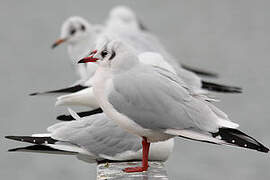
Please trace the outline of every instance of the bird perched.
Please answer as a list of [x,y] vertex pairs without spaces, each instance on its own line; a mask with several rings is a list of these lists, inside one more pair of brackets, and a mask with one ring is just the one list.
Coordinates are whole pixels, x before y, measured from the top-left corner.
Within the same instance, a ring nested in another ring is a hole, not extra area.
[[[83,18],[78,16],[73,16],[64,21],[64,22],[61,28],[61,32],[60,37],[52,46],[52,48],[54,48],[64,42],[68,43],[67,44],[68,54],[69,55],[73,65],[76,65],[78,59],[79,59],[85,56],[89,53],[88,50],[92,48],[93,48],[94,44],[95,41],[102,28],[100,25],[93,25]],[[84,66],[86,65],[81,65],[83,66],[75,66],[76,70],[80,77],[80,79],[78,83],[82,83],[89,79],[93,74],[95,72],[96,66],[90,65]]]
[[68,54],[73,65],[76,71],[79,76],[79,80],[69,87],[56,90],[49,91],[43,92],[36,92],[29,95],[51,94],[70,93],[77,92],[84,89],[88,86],[87,80],[94,75],[96,69],[96,65],[90,64],[92,65],[77,65],[77,60],[87,55],[89,52],[88,50],[94,47],[96,39],[98,35],[102,30],[102,25],[94,25],[90,24],[87,20],[81,17],[77,16],[73,16],[64,21],[61,28],[60,38],[53,43],[52,48],[59,46],[60,44],[67,43],[67,48]]
[[134,49],[130,46],[119,40],[112,40],[97,45],[97,49],[89,56],[80,60],[78,63],[97,62],[99,66],[93,78],[93,90],[97,101],[105,114],[122,128],[133,134],[142,137],[143,153],[142,167],[134,167],[125,169],[126,172],[139,172],[148,170],[148,156],[150,143],[154,142],[163,141],[178,136],[198,141],[235,146],[251,149],[263,152],[267,152],[270,150],[253,138],[238,130],[239,125],[231,121],[226,114],[209,102],[206,96],[195,94],[189,88],[177,75],[166,70],[160,68],[142,64],[139,60]]
[[[80,118],[75,112],[71,111],[72,116],[77,120],[55,124],[47,129],[49,133],[39,134],[34,134],[30,136],[5,136],[9,139],[35,144],[31,146],[21,147],[8,150],[13,152],[16,151],[37,152],[55,154],[65,154],[76,155],[81,160],[91,163],[97,162],[105,160],[112,161],[140,160],[142,156],[141,155],[142,147],[140,141],[140,137],[131,134],[120,128],[103,113],[87,117]],[[155,143],[150,150],[150,160],[163,161],[167,160],[173,149],[174,143],[173,139],[163,142]]]

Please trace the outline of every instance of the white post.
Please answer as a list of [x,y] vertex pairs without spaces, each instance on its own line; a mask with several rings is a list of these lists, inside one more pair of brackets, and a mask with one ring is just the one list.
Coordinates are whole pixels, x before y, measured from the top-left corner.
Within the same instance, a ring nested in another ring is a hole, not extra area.
[[135,162],[122,162],[104,163],[98,164],[97,169],[97,180],[168,180],[167,172],[166,172],[164,164],[162,162],[158,162],[154,161],[155,162],[149,162],[149,166],[148,171],[144,172],[136,173],[126,173],[121,170],[127,167],[140,166],[141,162],[133,161]]

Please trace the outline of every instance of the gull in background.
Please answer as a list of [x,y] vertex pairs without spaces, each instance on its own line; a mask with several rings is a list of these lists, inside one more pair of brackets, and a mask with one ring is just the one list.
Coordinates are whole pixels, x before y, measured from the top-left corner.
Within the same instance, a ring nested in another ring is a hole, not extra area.
[[[138,19],[133,11],[127,7],[123,6],[117,6],[110,11],[109,16],[104,26],[104,30],[99,34],[99,40],[103,36],[113,36],[120,39],[130,45],[134,47],[139,55],[139,59],[147,64],[154,64],[167,69],[178,74],[185,82],[191,89],[197,93],[206,94],[210,91],[220,92],[227,93],[238,93],[242,92],[241,88],[223,85],[218,84],[204,81],[198,76],[192,72],[184,69],[180,65],[178,60],[168,53],[161,43],[159,42],[158,38],[142,29],[142,24]],[[66,95],[58,96],[56,103],[57,106],[75,105],[83,106],[87,106],[95,109],[98,105],[91,101],[86,100],[88,99],[95,100],[92,93],[91,87],[86,90],[84,90]],[[148,58],[144,58],[145,52],[149,51],[158,52],[163,56],[160,58],[153,58],[149,61],[151,56],[148,56]],[[199,74],[207,74],[204,72],[198,70]],[[87,81],[89,86],[91,86],[91,79]]]
[[[140,137],[130,134],[121,128],[112,121],[103,113],[97,114],[92,116],[81,118],[73,111],[69,110],[75,120],[67,122],[61,122],[53,125],[48,128],[48,133],[40,134],[35,134],[28,136],[6,136],[6,138],[18,141],[30,143],[34,145],[12,149],[8,150],[10,151],[34,152],[54,154],[63,154],[76,155],[78,159],[82,160],[86,162],[93,163],[105,160],[108,161],[116,161],[139,160],[142,158],[142,146]],[[150,150],[150,160],[161,161],[166,161],[173,150],[174,144],[173,138],[163,142],[154,143]]]
[[98,63],[98,68],[93,78],[93,89],[95,97],[105,114],[122,128],[133,134],[142,137],[143,154],[142,167],[136,167],[126,168],[124,172],[138,172],[147,171],[148,167],[148,159],[150,143],[167,140],[176,136],[199,141],[222,145],[228,145],[245,148],[267,153],[269,149],[253,138],[238,130],[239,125],[231,121],[226,114],[209,102],[206,96],[194,94],[180,77],[164,69],[143,64],[139,60],[136,54],[136,50],[127,44],[118,40],[113,40],[98,45],[96,50],[88,57],[81,59],[78,63],[86,63],[90,62]]
[[71,62],[79,76],[79,80],[72,86],[66,88],[55,90],[43,92],[39,92],[30,94],[31,95],[58,94],[65,93],[63,94],[77,92],[80,90],[84,89],[88,86],[87,80],[94,75],[96,69],[96,65],[77,65],[77,60],[85,56],[89,53],[89,48],[93,49],[96,39],[98,35],[102,30],[102,25],[94,25],[90,24],[87,20],[81,17],[77,16],[73,16],[64,21],[61,28],[60,38],[52,45],[52,49],[66,42],[67,46],[67,51],[70,58]]
[[203,89],[201,88],[211,91],[226,93],[240,93],[242,88],[230,86],[203,81],[200,77],[193,72],[185,69],[180,65],[181,61],[173,56],[169,53],[156,36],[151,33],[141,30],[139,24],[138,19],[135,14],[130,8],[123,6],[117,6],[110,11],[109,16],[104,29],[102,33],[110,36],[114,36],[124,42],[131,46],[136,50],[138,54],[145,52],[156,52],[162,55],[165,61],[174,67],[178,75],[190,88],[195,91],[200,91]]
[[81,17],[77,16],[73,16],[64,21],[64,22],[61,28],[61,32],[60,39],[59,39],[52,45],[52,49],[64,42],[66,42],[67,46],[68,54],[70,57],[72,63],[76,69],[80,77],[80,79],[78,83],[82,83],[89,79],[91,77],[92,77],[96,69],[96,66],[76,66],[77,62],[78,59],[83,57],[87,55],[89,52],[89,48],[93,48],[94,46],[94,42],[95,42],[98,35],[101,31],[102,28],[101,25],[94,25],[90,24],[87,20]]
[[[92,25],[84,19],[80,17],[72,17],[65,21],[62,27],[61,38],[54,43],[53,48],[66,41],[68,45],[68,52],[73,62],[85,56],[90,46],[92,46],[100,33],[104,31],[115,34],[121,37],[123,34],[123,40],[125,39],[140,52],[153,51],[161,53],[166,59],[170,63],[177,63],[177,71],[182,71],[178,74],[182,74],[182,78],[190,82],[191,85],[198,89],[203,88],[213,91],[232,93],[237,93],[241,92],[241,88],[216,84],[202,81],[195,73],[212,77],[217,75],[215,74],[192,68],[185,65],[179,66],[179,62],[171,57],[171,56],[163,47],[156,37],[145,31],[146,29],[138,19],[133,11],[127,7],[123,6],[117,6],[110,11],[108,19],[104,26],[96,25]],[[82,78],[72,87],[40,93],[32,93],[31,95],[59,93],[72,93],[83,89],[87,86],[91,86],[91,82],[87,81],[88,78],[92,76],[95,71],[96,67],[95,65],[87,65],[86,67],[82,66],[78,66],[78,71]],[[66,102],[71,97],[70,101],[75,100],[76,94],[73,96],[68,96],[63,98]],[[152,45],[154,47],[149,49]],[[193,74],[189,71],[195,72]]]

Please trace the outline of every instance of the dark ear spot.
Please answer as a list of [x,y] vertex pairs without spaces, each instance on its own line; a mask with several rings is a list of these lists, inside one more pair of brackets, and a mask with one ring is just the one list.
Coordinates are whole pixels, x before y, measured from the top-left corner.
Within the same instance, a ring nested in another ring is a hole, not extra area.
[[116,54],[115,51],[112,51],[112,54],[110,58],[108,59],[111,60],[115,57]]
[[84,31],[86,30],[84,29],[86,29],[84,25],[81,25],[81,30]]
[[74,35],[76,33],[76,29],[75,28],[71,28],[73,29],[70,29],[70,35]]

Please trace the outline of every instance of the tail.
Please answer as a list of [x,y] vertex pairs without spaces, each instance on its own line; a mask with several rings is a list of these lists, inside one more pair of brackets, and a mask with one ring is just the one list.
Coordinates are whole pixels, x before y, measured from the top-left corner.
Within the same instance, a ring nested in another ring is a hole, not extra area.
[[233,86],[230,86],[218,84],[204,81],[202,81],[202,88],[205,89],[210,90],[208,91],[213,91],[223,93],[242,93],[242,88]]
[[[93,109],[95,110],[80,112],[76,114],[79,115],[81,117],[90,116],[96,114],[101,113],[104,111],[100,108],[96,109]],[[72,115],[61,115],[57,117],[57,120],[64,121],[70,121],[75,120]]]
[[77,85],[70,87],[56,90],[41,92],[37,92],[29,94],[30,96],[43,95],[54,94],[69,93],[73,93],[81,90],[87,88],[87,86]]
[[218,74],[213,72],[206,71],[199,69],[195,68],[185,65],[181,64],[181,67],[198,75],[203,76],[215,78],[219,77],[218,76]]

